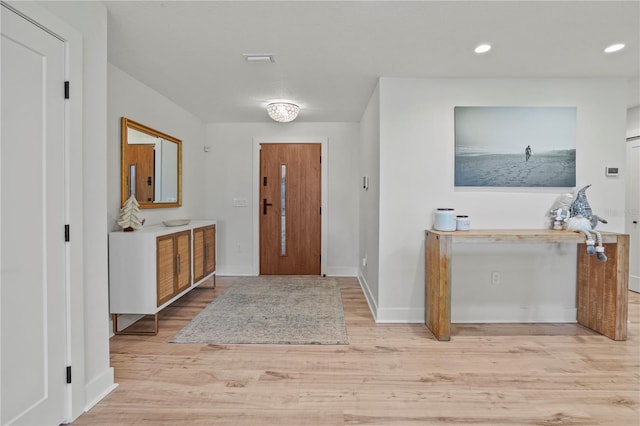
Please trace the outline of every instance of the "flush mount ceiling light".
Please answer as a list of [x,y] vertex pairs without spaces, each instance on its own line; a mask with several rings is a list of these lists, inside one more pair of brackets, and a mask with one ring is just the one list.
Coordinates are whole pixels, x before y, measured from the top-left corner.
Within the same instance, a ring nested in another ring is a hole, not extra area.
[[605,48],[604,51],[606,53],[611,53],[616,52],[622,50],[625,46],[625,44],[619,43],[615,44],[613,44]]
[[270,117],[274,120],[278,122],[289,122],[295,119],[300,111],[300,107],[296,104],[285,102],[274,102],[267,105],[267,111]]
[[491,50],[491,45],[489,44],[479,44],[474,50],[474,52],[480,54],[485,53]]

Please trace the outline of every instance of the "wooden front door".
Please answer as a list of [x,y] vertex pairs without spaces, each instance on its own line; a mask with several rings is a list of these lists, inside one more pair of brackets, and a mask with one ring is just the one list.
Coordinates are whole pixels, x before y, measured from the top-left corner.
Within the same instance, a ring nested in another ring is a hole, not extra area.
[[266,144],[261,144],[260,159],[260,274],[269,275],[321,275],[321,144]]
[[[155,176],[154,153],[155,145],[149,144],[131,144],[127,147],[128,153],[128,157],[130,161],[129,168],[129,172],[134,174],[129,176],[130,185],[134,187],[136,200],[144,202],[153,202],[155,190]],[[135,166],[135,172],[132,172],[131,166]]]

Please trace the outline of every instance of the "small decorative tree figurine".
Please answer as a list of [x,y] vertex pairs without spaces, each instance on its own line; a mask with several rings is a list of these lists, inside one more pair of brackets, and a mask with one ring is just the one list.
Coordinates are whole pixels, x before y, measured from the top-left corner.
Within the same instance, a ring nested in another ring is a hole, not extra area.
[[129,232],[141,228],[144,223],[144,219],[140,219],[140,213],[139,204],[136,199],[132,194],[124,204],[120,211],[117,221],[118,225],[122,227],[124,232]]

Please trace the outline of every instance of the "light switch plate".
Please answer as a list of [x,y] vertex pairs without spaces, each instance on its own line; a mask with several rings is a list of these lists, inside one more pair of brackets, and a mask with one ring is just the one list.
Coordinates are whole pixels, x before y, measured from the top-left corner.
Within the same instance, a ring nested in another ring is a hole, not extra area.
[[247,207],[247,199],[245,198],[233,198],[233,207]]
[[617,167],[611,167],[607,166],[606,168],[605,166],[605,175],[609,177],[617,177],[619,174],[619,168]]

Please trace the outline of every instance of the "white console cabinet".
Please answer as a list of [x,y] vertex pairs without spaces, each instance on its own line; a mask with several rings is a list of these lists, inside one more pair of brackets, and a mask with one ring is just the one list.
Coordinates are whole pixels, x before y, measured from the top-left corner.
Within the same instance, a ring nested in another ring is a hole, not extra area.
[[[114,334],[156,334],[158,329],[158,312],[194,288],[203,281],[215,275],[216,222],[211,220],[198,220],[182,226],[168,227],[161,225],[148,226],[133,232],[114,231],[109,233],[109,279],[110,311],[113,316]],[[118,317],[121,314],[154,315],[154,330],[150,332],[128,332],[118,329]]]

